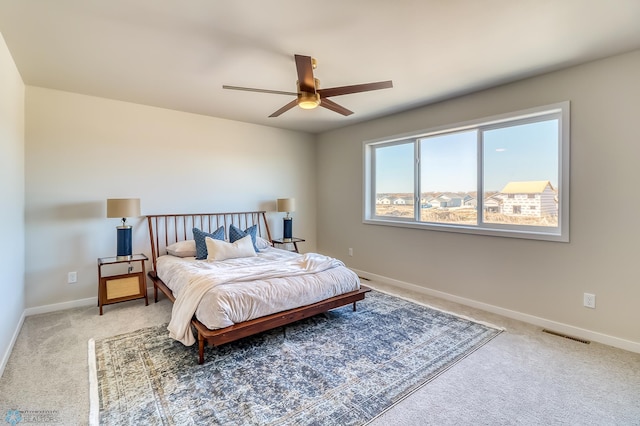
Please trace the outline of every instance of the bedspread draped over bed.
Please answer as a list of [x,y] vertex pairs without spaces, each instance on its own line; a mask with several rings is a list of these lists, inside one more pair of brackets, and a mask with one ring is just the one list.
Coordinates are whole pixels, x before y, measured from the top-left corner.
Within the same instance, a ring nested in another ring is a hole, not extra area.
[[192,345],[195,341],[190,325],[193,315],[209,329],[223,328],[234,324],[321,301],[360,288],[359,278],[339,260],[315,253],[301,255],[277,249],[270,248],[253,257],[213,262],[199,261],[192,258],[180,258],[172,256],[160,256],[157,261],[157,272],[159,277],[172,291],[176,298],[169,327],[170,336],[186,345]]

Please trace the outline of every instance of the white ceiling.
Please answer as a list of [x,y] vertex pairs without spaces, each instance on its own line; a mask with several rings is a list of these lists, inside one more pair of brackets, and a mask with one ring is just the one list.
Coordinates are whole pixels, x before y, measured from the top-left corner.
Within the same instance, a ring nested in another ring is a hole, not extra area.
[[[325,0],[312,2],[307,0],[107,0],[0,0],[0,28],[25,84],[56,89],[312,133],[321,132],[572,65],[640,48],[640,0]],[[274,119],[267,116],[291,100],[291,96],[222,90],[222,84],[296,92],[296,72],[293,54],[317,57],[318,67],[314,72],[324,88],[393,79],[394,88],[331,98],[355,113],[347,118],[323,108],[307,111],[295,108]]]

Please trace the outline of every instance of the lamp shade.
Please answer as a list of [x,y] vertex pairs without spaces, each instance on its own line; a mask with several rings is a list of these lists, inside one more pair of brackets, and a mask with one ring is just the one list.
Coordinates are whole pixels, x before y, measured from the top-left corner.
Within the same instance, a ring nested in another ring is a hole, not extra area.
[[295,211],[295,199],[293,198],[281,198],[277,199],[277,211],[280,212],[291,212]]
[[140,198],[128,198],[126,199],[107,199],[107,218],[119,218],[136,217],[140,216]]

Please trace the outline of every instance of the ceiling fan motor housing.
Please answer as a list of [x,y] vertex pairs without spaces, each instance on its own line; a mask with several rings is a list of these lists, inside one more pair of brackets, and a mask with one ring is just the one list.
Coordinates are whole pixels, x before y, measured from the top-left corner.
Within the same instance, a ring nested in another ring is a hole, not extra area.
[[321,102],[320,95],[317,93],[302,92],[297,95],[298,97],[298,106],[304,109],[313,109],[320,105]]
[[[320,94],[316,92],[311,92],[301,91],[300,89],[299,80],[298,83],[298,92],[297,96],[298,102],[298,106],[304,109],[313,109],[320,105],[321,101]],[[315,82],[315,89],[318,90],[320,81],[316,78],[314,78]]]

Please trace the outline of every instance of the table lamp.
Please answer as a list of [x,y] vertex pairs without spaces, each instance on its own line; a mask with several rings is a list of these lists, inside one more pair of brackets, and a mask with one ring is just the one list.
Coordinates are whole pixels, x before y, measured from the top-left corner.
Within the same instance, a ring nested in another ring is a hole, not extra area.
[[122,225],[117,227],[117,257],[130,257],[132,254],[132,226],[126,224],[126,217],[140,217],[140,199],[136,198],[130,198],[126,199],[107,199],[107,218],[122,218]]
[[295,198],[281,198],[277,200],[277,212],[286,212],[286,216],[283,220],[283,239],[289,239],[293,238],[292,229],[292,218],[288,215],[295,210]]

